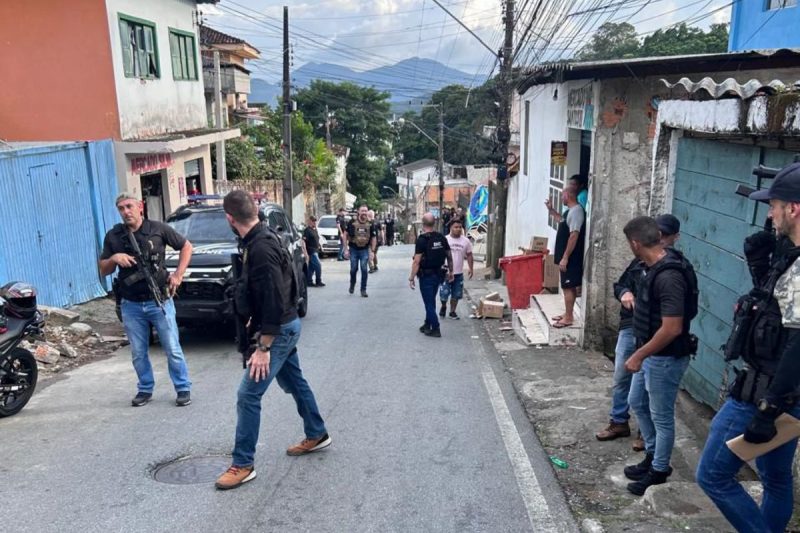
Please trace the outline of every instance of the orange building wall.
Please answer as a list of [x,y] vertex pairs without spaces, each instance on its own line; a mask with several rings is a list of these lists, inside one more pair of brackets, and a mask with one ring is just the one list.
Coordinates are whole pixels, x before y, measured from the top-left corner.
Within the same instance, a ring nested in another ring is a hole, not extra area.
[[120,130],[105,0],[1,0],[0,5],[0,138],[9,141],[92,140],[108,138],[120,139]]

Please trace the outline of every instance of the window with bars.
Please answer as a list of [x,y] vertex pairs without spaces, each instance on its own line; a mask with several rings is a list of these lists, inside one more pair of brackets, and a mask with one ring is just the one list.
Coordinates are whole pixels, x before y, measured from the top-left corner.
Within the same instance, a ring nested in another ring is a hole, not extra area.
[[783,8],[788,7],[793,7],[797,5],[797,0],[767,0],[767,10],[774,10]]
[[172,65],[174,80],[197,80],[198,76],[196,58],[195,35],[191,33],[171,28],[169,33]]
[[154,23],[137,18],[120,15],[119,22],[124,73],[125,77],[152,79],[160,77],[156,36],[156,27]]

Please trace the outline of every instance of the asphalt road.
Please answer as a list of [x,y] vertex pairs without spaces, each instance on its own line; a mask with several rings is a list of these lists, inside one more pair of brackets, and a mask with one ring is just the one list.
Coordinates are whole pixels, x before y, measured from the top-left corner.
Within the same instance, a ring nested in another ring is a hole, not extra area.
[[69,373],[66,378],[40,389],[20,415],[0,421],[0,529],[13,532],[205,531],[377,531],[574,531],[575,526],[549,464],[521,408],[496,353],[484,337],[480,323],[466,319],[443,323],[443,339],[429,339],[416,331],[424,316],[420,295],[406,286],[412,247],[381,248],[380,272],[370,277],[368,300],[347,294],[347,264],[323,261],[325,288],[311,289],[309,309],[299,347],[301,361],[334,442],[326,451],[299,458],[285,455],[286,447],[302,438],[302,425],[291,398],[273,384],[265,397],[261,436],[256,459],[257,479],[239,489],[219,493],[210,482],[180,485],[155,482],[152,471],[159,464],[186,456],[229,454],[235,426],[235,392],[243,370],[231,343],[198,331],[181,332],[193,384],[193,405],[178,409],[162,353],[154,354],[157,384],[153,402],[137,409],[128,403],[135,392],[135,379],[127,350]]

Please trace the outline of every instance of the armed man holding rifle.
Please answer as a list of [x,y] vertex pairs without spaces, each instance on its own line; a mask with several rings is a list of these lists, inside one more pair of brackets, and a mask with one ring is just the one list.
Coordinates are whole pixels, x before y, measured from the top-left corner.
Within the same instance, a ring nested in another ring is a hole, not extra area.
[[[185,359],[180,343],[174,304],[172,298],[180,285],[192,254],[192,244],[167,224],[143,219],[143,202],[131,194],[124,193],[117,196],[116,205],[123,222],[114,226],[105,236],[104,245],[99,261],[99,269],[102,276],[110,275],[119,268],[118,276],[115,282],[115,294],[120,305],[121,317],[131,348],[133,365],[138,377],[138,391],[131,404],[136,407],[143,406],[151,400],[155,383],[153,371],[148,354],[151,326],[156,328],[160,343],[167,355],[169,372],[177,394],[176,405],[185,407],[191,403],[191,384]],[[175,272],[168,274],[164,265],[166,245],[180,251],[179,263]]]

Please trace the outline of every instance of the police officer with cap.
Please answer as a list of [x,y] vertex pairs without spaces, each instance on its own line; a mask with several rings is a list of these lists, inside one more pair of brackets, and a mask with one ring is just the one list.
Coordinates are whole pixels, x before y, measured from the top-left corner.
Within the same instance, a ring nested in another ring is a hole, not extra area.
[[[167,356],[169,373],[177,394],[176,402],[179,407],[191,404],[190,392],[191,384],[184,355],[181,348],[172,297],[181,284],[192,254],[192,244],[166,223],[143,219],[143,202],[129,193],[122,193],[117,197],[116,206],[124,223],[115,225],[105,236],[104,245],[99,261],[99,269],[102,276],[110,275],[119,268],[115,291],[121,299],[121,317],[131,348],[133,365],[138,377],[138,391],[131,404],[136,407],[143,406],[151,400],[155,383],[153,371],[148,354],[151,325],[158,333],[159,341]],[[179,262],[175,271],[169,275],[164,267],[165,249],[167,245],[180,252]],[[157,286],[158,294],[153,294],[141,266],[150,273]],[[137,255],[145,264],[137,264]]]
[[[454,278],[454,266],[453,259],[449,244],[445,236],[435,230],[436,219],[432,213],[427,213],[422,217],[423,233],[417,238],[409,283],[411,289],[415,289],[415,279],[419,277],[420,291],[424,303],[426,314],[425,321],[419,331],[430,337],[441,337],[440,327],[436,307],[436,297],[442,282],[447,278],[448,282],[452,282]],[[447,272],[443,268],[446,262],[448,266]]]
[[750,199],[769,203],[769,214],[778,238],[768,228],[747,238],[744,247],[754,287],[750,293],[739,299],[732,334],[725,348],[726,361],[742,357],[745,364],[737,376],[728,398],[713,420],[696,476],[699,484],[737,531],[784,531],[793,512],[793,459],[797,444],[795,439],[758,458],[755,463],[764,488],[763,501],[760,507],[737,481],[736,476],[744,462],[727,448],[725,442],[744,433],[745,441],[758,444],[770,441],[776,434],[775,420],[783,412],[799,418],[798,391],[800,384],[800,308],[796,304],[800,297],[800,199],[800,163],[793,163],[778,173],[769,189],[751,193]]
[[662,243],[666,247],[673,248],[680,236],[680,221],[673,214],[663,214],[656,217],[656,222],[661,233],[662,239]]

